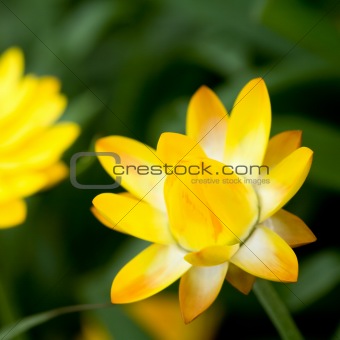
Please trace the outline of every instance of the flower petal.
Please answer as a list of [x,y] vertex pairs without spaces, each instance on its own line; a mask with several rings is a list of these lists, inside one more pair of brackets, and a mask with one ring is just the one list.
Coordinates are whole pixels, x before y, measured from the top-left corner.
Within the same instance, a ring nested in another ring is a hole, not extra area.
[[[216,161],[210,160],[209,163],[212,166],[211,171],[214,175],[215,183],[204,185],[196,185],[196,187],[202,186],[203,194],[202,195],[213,213],[223,224],[227,228],[233,239],[237,240],[237,243],[246,238],[257,220],[258,216],[258,202],[257,197],[252,185],[247,183],[236,175],[235,173],[231,173],[231,169]],[[228,175],[221,174],[227,171]]]
[[22,51],[18,48],[15,47],[7,49],[1,56],[0,61],[0,80],[1,78],[0,87],[0,97],[1,99],[7,95],[13,88],[16,84],[20,78],[24,70],[24,59]]
[[[200,160],[192,159],[183,161],[179,164],[187,171],[181,175],[171,175],[166,179],[164,190],[171,230],[174,236],[181,246],[189,250],[196,251],[214,245],[231,245],[240,242],[240,239],[246,238],[257,219],[258,211],[257,197],[251,185],[244,184],[235,174],[222,175],[221,171],[224,165],[217,161],[205,158]],[[227,176],[229,182],[225,182]],[[206,174],[209,170],[211,174]],[[195,171],[197,174],[192,175]]]
[[208,308],[214,302],[220,291],[224,282],[228,267],[228,262],[217,266],[209,267],[193,267],[181,278],[179,292],[180,303],[183,319],[186,324],[191,322]]
[[95,147],[96,152],[109,152],[117,154],[120,158],[120,162],[117,164],[115,158],[108,156],[98,156],[100,162],[109,175],[115,179],[119,176],[121,177],[121,185],[128,191],[138,198],[142,199],[165,212],[165,206],[163,194],[163,189],[165,177],[163,170],[163,165],[161,161],[158,157],[155,150],[144,144],[130,138],[118,136],[110,136],[97,140]]
[[274,136],[270,139],[268,145],[263,164],[271,168],[278,164],[286,157],[301,146],[301,141],[302,131],[296,130],[290,131],[285,131]]
[[26,218],[27,210],[26,204],[24,200],[18,199],[14,200],[0,204],[0,229],[3,228],[7,228],[15,226],[24,222]]
[[46,179],[46,184],[43,189],[48,189],[52,187],[56,184],[60,182],[61,180],[65,179],[69,172],[68,167],[62,162],[57,162],[51,166],[43,170],[42,169],[43,174]]
[[166,214],[153,207],[149,204],[141,200],[117,194],[107,193],[99,194],[93,199],[93,203],[96,209],[102,217],[98,219],[105,225],[117,231],[128,234],[141,239],[161,244],[168,244],[174,242],[168,227],[168,222]]
[[119,271],[112,284],[111,291],[111,299],[112,303],[128,303],[138,301],[153,295],[166,288],[184,274],[191,266],[190,264],[183,259],[185,252],[174,246],[168,246],[153,244],[140,253]]
[[268,175],[263,178],[270,180],[268,184],[257,186],[257,192],[259,197],[261,209],[260,222],[261,222],[272,215],[285,205],[295,194],[301,187],[307,176],[311,166],[313,153],[309,148],[301,147],[293,152],[272,169],[270,171]]
[[199,144],[189,137],[185,135],[174,133],[167,132],[162,134],[159,139],[157,146],[157,153],[163,163],[168,164],[166,165],[174,166],[184,158],[189,157],[206,157],[205,153]]
[[21,149],[14,153],[9,151],[8,155],[2,156],[2,161],[0,165],[0,169],[9,170],[18,168],[41,169],[49,167],[59,159],[64,151],[72,144],[79,134],[79,127],[77,124],[69,122],[64,122],[55,125],[48,129],[36,138],[26,144],[25,148]]
[[[37,78],[31,75],[27,75],[21,79],[17,79],[16,84],[11,87],[5,89],[7,90],[6,96],[1,98],[0,103],[1,112],[0,121],[0,126],[2,130],[4,124],[7,124],[11,121],[20,119],[20,112],[31,105],[32,97],[34,97],[39,82]],[[4,94],[4,92],[1,93]]]
[[258,277],[274,281],[289,282],[296,282],[298,274],[298,264],[296,256],[294,252],[284,240],[271,230],[263,226],[259,226],[240,248],[231,259],[230,262],[231,262],[245,271]]
[[230,259],[239,248],[238,244],[230,246],[213,246],[207,247],[197,252],[193,252],[186,255],[184,259],[194,266],[215,266],[224,263]]
[[226,137],[228,114],[223,104],[214,92],[206,86],[201,86],[193,96],[189,104],[187,115],[186,131],[187,135],[200,144],[208,156],[209,157],[217,160],[222,161],[224,153],[224,145]]
[[[171,292],[162,292],[145,300],[130,304],[125,306],[124,310],[139,325],[145,329],[150,339],[175,340],[200,340],[215,339],[224,316],[224,310],[221,304],[215,304],[206,312],[200,316],[199,322],[194,322],[188,325],[184,324],[183,320],[178,309],[178,295]],[[91,337],[88,340],[98,339],[103,340],[102,338]]]
[[55,77],[45,77],[38,79],[28,75],[23,82],[27,83],[26,94],[8,118],[1,126],[2,133],[0,137],[0,151],[16,148],[20,146],[25,147],[25,142],[39,134],[56,121],[63,113],[67,103],[66,97],[59,93],[60,83]]
[[316,241],[316,237],[313,233],[308,227],[300,218],[293,214],[285,210],[281,209],[269,218],[262,222],[264,225],[272,230],[288,243],[292,247],[296,247],[300,246]]
[[44,188],[48,183],[48,178],[41,172],[34,171],[36,172],[23,172],[15,173],[0,177],[0,203],[15,199],[29,196]]
[[229,263],[229,265],[226,277],[227,281],[235,288],[239,290],[241,292],[246,295],[250,292],[252,288],[256,278],[252,275],[243,270],[232,263]]
[[257,78],[250,81],[240,92],[234,104],[229,122],[224,157],[224,164],[235,166],[242,165],[248,166],[253,165],[261,166],[263,161],[269,137],[271,121],[271,107],[268,92],[263,78]]

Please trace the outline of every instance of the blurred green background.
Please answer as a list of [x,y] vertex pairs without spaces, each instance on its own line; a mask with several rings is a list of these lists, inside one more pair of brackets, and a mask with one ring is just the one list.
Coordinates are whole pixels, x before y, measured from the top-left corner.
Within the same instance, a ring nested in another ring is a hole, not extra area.
[[[298,326],[307,339],[340,339],[340,242],[336,236],[339,228],[340,150],[339,110],[340,102],[340,1],[279,0],[275,1],[217,0],[205,1],[183,0],[97,1],[35,0],[27,1],[0,1],[0,52],[13,45],[21,47],[25,54],[27,72],[42,75],[48,74],[57,76],[63,84],[62,91],[70,101],[63,119],[76,121],[82,126],[82,135],[63,157],[68,163],[73,153],[92,150],[95,138],[116,134],[133,137],[154,147],[161,132],[167,131],[184,132],[186,109],[191,96],[203,83],[215,90],[230,111],[238,91],[253,77],[264,76],[270,94],[273,113],[272,134],[289,129],[303,129],[303,144],[315,151],[311,172],[303,187],[287,205],[287,209],[301,217],[318,237],[317,242],[295,250],[300,264],[300,277],[297,284],[274,286],[291,311]],[[31,314],[67,305],[108,302],[112,278],[122,266],[146,244],[103,227],[90,213],[91,199],[104,190],[78,190],[66,179],[62,184],[28,199],[29,215],[24,225],[0,232],[0,327]],[[155,336],[143,320],[125,306],[114,306],[108,309],[64,315],[37,327],[16,339],[31,339],[170,339],[165,336]],[[191,335],[179,333],[177,339],[230,339],[230,330],[236,331],[242,339],[279,339],[278,334],[253,294],[244,296],[226,283],[210,313],[210,321],[201,316],[194,323],[205,331]],[[103,184],[112,182],[95,159],[84,159],[78,166],[78,181],[85,184]],[[159,319],[167,319],[170,307],[161,303],[157,314]],[[167,289],[168,294],[177,292],[177,283]],[[181,314],[175,305],[176,313]],[[170,319],[168,325],[171,334]]]

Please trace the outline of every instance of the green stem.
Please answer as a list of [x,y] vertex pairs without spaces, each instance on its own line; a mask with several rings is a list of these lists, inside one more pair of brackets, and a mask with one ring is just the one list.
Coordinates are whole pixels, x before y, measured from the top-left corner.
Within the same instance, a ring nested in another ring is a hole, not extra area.
[[52,319],[61,315],[70,313],[79,312],[98,309],[111,307],[113,305],[110,303],[103,303],[101,304],[89,304],[70,306],[60,308],[52,310],[29,316],[25,318],[19,320],[7,326],[0,330],[0,340],[8,340],[38,325],[48,321]]
[[256,296],[274,325],[283,340],[300,340],[304,339],[302,335],[298,329],[294,321],[287,308],[282,301],[276,291],[273,287],[271,283],[265,280],[257,279],[254,285],[253,290]]

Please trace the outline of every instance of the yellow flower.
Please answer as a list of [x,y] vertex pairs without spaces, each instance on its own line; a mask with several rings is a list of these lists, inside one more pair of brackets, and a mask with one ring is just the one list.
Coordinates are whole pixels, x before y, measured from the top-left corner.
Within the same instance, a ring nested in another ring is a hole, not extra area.
[[[187,123],[187,135],[165,133],[161,135],[156,150],[129,138],[114,136],[99,139],[96,144],[97,151],[116,152],[121,158],[121,164],[116,164],[108,157],[100,157],[100,161],[108,173],[114,176],[121,175],[122,185],[129,192],[121,194],[102,193],[93,199],[94,213],[102,223],[111,228],[154,243],[125,265],[114,279],[111,290],[112,303],[128,303],[146,298],[162,290],[181,277],[179,293],[182,314],[185,322],[190,322],[210,306],[216,298],[225,279],[246,295],[252,287],[255,276],[274,281],[293,282],[297,280],[298,262],[292,248],[315,241],[315,237],[302,220],[282,208],[298,190],[306,178],[312,162],[312,151],[305,147],[300,147],[301,135],[300,131],[286,131],[269,139],[271,116],[270,101],[264,81],[259,78],[252,80],[242,89],[236,101],[230,117],[216,95],[206,87],[201,87],[192,98],[188,108]],[[165,166],[174,165],[174,174],[166,176],[165,180],[159,174],[160,167],[165,174]]]
[[48,76],[38,78],[32,74],[23,76],[24,66],[24,59],[22,51],[17,48],[11,48],[4,52],[0,59],[0,228],[7,228],[23,223],[26,217],[26,204],[23,198],[27,197],[42,189],[52,186],[67,175],[68,170],[65,164],[59,160],[61,156],[79,134],[79,128],[76,124],[67,122],[55,123],[62,114],[66,106],[66,99],[60,92],[60,83],[56,78]]

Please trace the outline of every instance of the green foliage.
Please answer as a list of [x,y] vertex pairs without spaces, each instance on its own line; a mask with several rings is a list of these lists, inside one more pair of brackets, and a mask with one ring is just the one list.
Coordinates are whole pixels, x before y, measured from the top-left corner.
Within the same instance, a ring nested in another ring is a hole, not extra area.
[[[340,184],[340,135],[338,122],[340,65],[339,5],[330,1],[280,0],[275,1],[219,0],[207,1],[181,0],[91,1],[39,0],[29,1],[0,1],[0,52],[13,45],[22,47],[26,57],[26,72],[59,76],[69,103],[63,119],[79,122],[83,133],[64,157],[68,163],[73,153],[92,150],[94,141],[97,137],[117,134],[132,137],[154,146],[160,133],[167,131],[184,132],[187,102],[198,87],[205,83],[217,92],[230,111],[237,94],[243,85],[253,77],[264,76],[268,87],[273,107],[272,134],[288,129],[303,129],[303,144],[314,150],[314,160],[308,181],[299,194],[289,204],[289,211],[301,211],[304,219],[318,238],[318,242],[297,250],[300,266],[300,281],[293,285],[275,285],[278,294],[292,312],[303,334],[309,339],[335,339],[340,332],[337,305],[339,300],[340,262],[339,243],[334,232],[338,225],[338,207]],[[100,191],[75,189],[68,180],[55,188],[29,198],[29,215],[25,224],[17,228],[0,231],[0,267],[1,273],[0,306],[0,329],[28,315],[39,314],[31,322],[39,323],[51,316],[37,313],[67,305],[94,304],[109,301],[111,282],[117,270],[145,245],[105,228],[90,214],[91,201]],[[48,321],[24,333],[22,339],[82,339],[82,325],[91,317],[116,339],[150,339],[151,335],[144,329],[120,305],[107,309],[74,313]],[[227,287],[221,295],[228,311],[219,329],[218,339],[226,339],[231,324],[243,325],[239,331],[248,339],[277,339],[277,334],[259,305],[250,297],[245,298]],[[84,162],[78,170],[81,183],[100,184],[110,181],[96,161]]]

